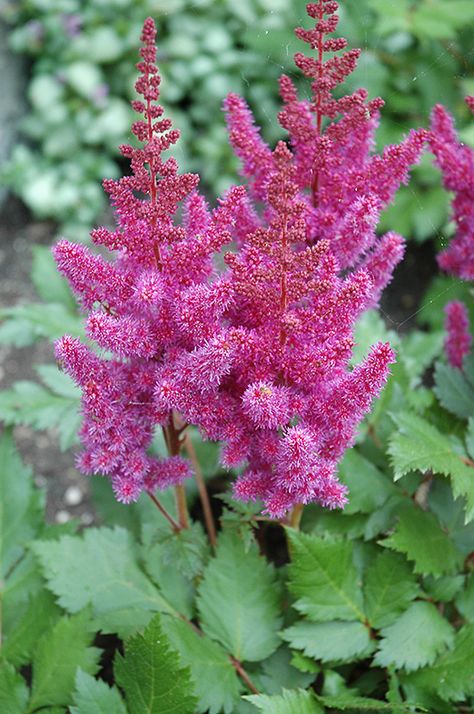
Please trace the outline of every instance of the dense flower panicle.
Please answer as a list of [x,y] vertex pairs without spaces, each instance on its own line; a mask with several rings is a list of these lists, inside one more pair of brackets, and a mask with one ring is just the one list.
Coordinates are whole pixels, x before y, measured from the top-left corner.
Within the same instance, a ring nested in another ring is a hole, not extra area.
[[[221,463],[242,470],[233,488],[237,499],[261,499],[270,517],[283,517],[294,505],[315,501],[328,508],[342,507],[347,499],[346,487],[337,481],[337,464],[345,449],[353,443],[358,424],[383,386],[395,356],[388,345],[377,344],[362,363],[351,369],[355,322],[364,310],[376,304],[403,252],[403,238],[393,233],[377,237],[377,219],[421,152],[425,134],[413,131],[405,141],[378,156],[371,153],[381,100],[368,101],[364,89],[336,100],[331,92],[354,69],[359,52],[345,50],[345,41],[327,37],[337,27],[336,1],[321,0],[308,6],[308,14],[317,21],[314,29],[296,31],[317,53],[316,60],[299,53],[294,60],[311,82],[312,100],[300,101],[289,77],[282,77],[280,85],[284,106],[279,119],[290,135],[290,143],[279,142],[274,150],[266,146],[243,99],[230,94],[225,103],[231,141],[249,185],[231,188],[212,211],[197,190],[197,176],[178,173],[176,161],[161,154],[179,138],[157,103],[160,82],[155,65],[155,30],[152,20],[145,21],[137,90],[142,97],[132,105],[142,117],[132,128],[142,147],[122,146],[122,153],[131,160],[132,176],[104,183],[117,213],[118,228],[93,230],[93,241],[113,252],[110,262],[83,247],[61,242],[55,250],[57,262],[87,311],[86,333],[105,354],[98,354],[67,335],[56,346],[58,360],[82,389],[84,421],[80,435],[84,450],[78,462],[82,470],[109,476],[117,499],[130,503],[144,490],[168,487],[192,475],[189,464],[180,457],[180,433],[190,424],[197,426],[204,438],[222,442]],[[164,428],[170,455],[166,460],[149,455],[155,428]],[[180,205],[182,222],[175,221]]]
[[450,365],[459,369],[462,369],[464,358],[470,351],[472,340],[469,328],[469,320],[466,306],[461,301],[452,301],[446,305],[445,310],[446,317],[445,322],[446,337],[445,344],[445,349]]
[[[435,156],[436,162],[442,173],[444,186],[455,194],[452,204],[452,217],[456,225],[456,233],[449,246],[438,255],[438,263],[442,269],[465,280],[474,280],[474,151],[459,141],[454,126],[454,122],[451,116],[443,106],[436,105],[432,113],[429,140],[430,147]],[[468,102],[471,98],[467,98],[468,105],[474,110],[474,101]]]

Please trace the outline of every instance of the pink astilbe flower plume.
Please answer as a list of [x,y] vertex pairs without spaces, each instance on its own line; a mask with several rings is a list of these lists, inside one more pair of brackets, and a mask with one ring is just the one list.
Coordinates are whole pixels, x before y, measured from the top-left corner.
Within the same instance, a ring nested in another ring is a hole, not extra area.
[[[449,246],[439,254],[438,259],[439,266],[444,270],[465,280],[474,280],[474,151],[459,140],[455,130],[453,118],[442,105],[436,105],[433,110],[431,118],[431,130],[429,136],[429,143],[437,164],[441,171],[445,188],[455,193],[452,203],[452,217],[456,225],[456,233]],[[466,103],[474,113],[474,97],[466,97]]]
[[452,301],[445,306],[445,328],[446,332],[445,347],[447,357],[451,366],[462,370],[464,356],[465,357],[470,351],[472,339],[469,329],[469,319],[466,306],[461,301]]
[[[338,460],[354,441],[359,423],[386,382],[394,355],[388,344],[376,344],[362,363],[351,368],[355,322],[366,309],[375,305],[403,254],[404,240],[393,232],[379,238],[375,232],[379,215],[420,156],[426,134],[413,131],[400,145],[389,147],[379,156],[372,153],[381,100],[368,101],[364,89],[336,100],[331,93],[355,67],[359,51],[345,51],[345,40],[327,38],[337,27],[337,2],[322,0],[308,5],[308,15],[317,21],[313,29],[299,29],[296,34],[316,52],[316,58],[296,54],[295,63],[311,82],[311,100],[301,102],[289,77],[282,77],[280,85],[284,105],[279,119],[290,135],[290,143],[279,142],[273,151],[264,143],[244,100],[230,94],[225,103],[231,142],[241,162],[248,186],[232,187],[212,211],[197,190],[198,176],[178,173],[176,161],[162,154],[179,139],[159,104],[159,77],[155,65],[155,26],[149,18],[144,24],[137,90],[143,99],[132,104],[143,117],[132,126],[141,148],[122,146],[122,153],[131,160],[132,175],[105,183],[119,222],[115,231],[100,227],[92,232],[93,241],[113,252],[110,262],[87,249],[61,241],[54,250],[58,265],[87,312],[86,333],[97,351],[66,335],[56,346],[57,359],[82,389],[84,420],[80,435],[84,449],[78,460],[81,470],[108,475],[118,500],[134,501],[142,491],[178,484],[192,474],[189,463],[179,454],[186,425],[197,426],[203,438],[222,442],[221,464],[241,471],[233,487],[236,498],[262,500],[266,514],[279,519],[295,506],[315,501],[328,508],[344,507],[347,489],[337,479]],[[170,457],[161,460],[149,454],[155,428],[163,427]]]

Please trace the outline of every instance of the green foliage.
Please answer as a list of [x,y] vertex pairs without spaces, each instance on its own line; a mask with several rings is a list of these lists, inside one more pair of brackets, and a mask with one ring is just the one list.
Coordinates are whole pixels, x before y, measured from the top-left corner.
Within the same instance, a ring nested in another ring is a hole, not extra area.
[[170,649],[168,640],[161,626],[160,619],[157,614],[143,632],[132,637],[125,642],[125,655],[116,654],[115,673],[118,684],[124,690],[128,708],[130,714],[188,714],[194,714],[196,702],[193,692],[189,670],[182,668],[177,654]]
[[374,627],[379,628],[392,624],[411,602],[416,597],[420,594],[420,589],[408,563],[399,555],[388,552],[378,554],[368,567],[365,575],[364,590],[365,609],[369,621]]
[[302,690],[294,690],[290,691],[286,690],[281,696],[277,696],[255,695],[246,697],[256,708],[267,714],[323,714],[323,710],[312,693]]
[[110,688],[106,683],[101,680],[96,679],[82,670],[78,669],[75,682],[76,684],[76,689],[73,696],[75,706],[70,707],[70,714],[127,714],[125,706],[116,687]]
[[0,710],[5,714],[23,714],[28,700],[28,690],[24,680],[8,662],[4,661],[0,663]]
[[301,620],[296,624],[286,629],[282,635],[291,647],[302,650],[305,655],[324,662],[349,662],[354,660],[366,658],[374,650],[374,645],[371,641],[368,628],[359,622],[350,622],[338,621],[317,623]]
[[280,625],[279,610],[279,595],[274,573],[269,565],[258,555],[255,545],[247,552],[241,539],[234,533],[224,533],[220,539],[215,558],[208,565],[199,588],[198,601],[198,608],[203,628],[208,635],[222,644],[238,660],[256,661],[266,658],[278,647],[279,642],[277,634]]

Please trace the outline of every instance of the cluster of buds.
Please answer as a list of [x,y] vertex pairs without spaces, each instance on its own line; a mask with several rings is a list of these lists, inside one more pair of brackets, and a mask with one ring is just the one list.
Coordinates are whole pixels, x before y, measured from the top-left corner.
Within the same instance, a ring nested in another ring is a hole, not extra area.
[[[143,491],[178,484],[193,471],[180,454],[186,425],[197,425],[204,439],[222,442],[221,464],[239,471],[234,491],[239,499],[260,499],[270,517],[280,518],[296,505],[315,501],[329,508],[344,506],[347,491],[337,478],[337,462],[354,440],[357,427],[386,380],[395,355],[388,344],[376,344],[362,363],[351,368],[354,323],[365,309],[376,305],[404,251],[404,239],[393,232],[378,238],[376,229],[379,213],[388,204],[422,152],[426,133],[414,130],[400,145],[387,147],[380,156],[372,152],[381,100],[368,101],[365,90],[335,100],[331,92],[355,68],[358,52],[344,52],[345,40],[327,38],[337,27],[337,3],[331,0],[308,4],[308,15],[316,20],[315,29],[295,31],[317,52],[316,60],[297,53],[296,64],[312,81],[312,99],[300,101],[289,77],[282,77],[280,85],[284,106],[279,120],[290,136],[289,145],[281,141],[273,151],[264,143],[243,98],[230,94],[225,102],[231,143],[242,162],[246,185],[233,187],[211,212],[197,190],[198,176],[178,173],[176,161],[162,156],[179,138],[157,101],[159,95],[154,24],[150,18],[144,24],[137,90],[143,99],[132,104],[143,118],[132,126],[141,148],[122,146],[122,153],[131,160],[132,174],[117,181],[104,181],[118,218],[118,229],[92,231],[93,240],[114,253],[110,261],[82,246],[62,241],[54,248],[56,260],[87,312],[87,335],[99,349],[94,350],[67,336],[56,344],[57,358],[83,391],[83,413],[81,469],[110,476],[118,500],[131,502]],[[170,457],[158,460],[149,454],[155,429],[163,427]]]

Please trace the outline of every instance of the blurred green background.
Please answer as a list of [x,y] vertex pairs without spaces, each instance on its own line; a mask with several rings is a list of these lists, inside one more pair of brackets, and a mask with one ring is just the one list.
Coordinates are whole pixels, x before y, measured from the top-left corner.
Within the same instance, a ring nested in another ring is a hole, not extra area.
[[[1,177],[38,218],[53,218],[70,239],[85,237],[90,226],[99,220],[106,203],[100,179],[121,175],[117,145],[130,139],[131,112],[128,101],[134,97],[135,66],[141,24],[147,15],[153,16],[158,24],[159,64],[163,76],[162,101],[182,133],[177,153],[182,170],[197,170],[202,176],[204,189],[211,198],[235,181],[237,166],[228,146],[221,104],[228,90],[241,93],[248,100],[262,126],[264,137],[272,143],[282,135],[276,119],[278,108],[277,79],[281,72],[293,73],[292,54],[303,45],[293,37],[293,28],[306,20],[303,0],[62,0],[8,0],[0,6],[2,18],[11,27],[10,40],[12,51],[24,55],[28,74],[27,96],[29,110],[21,122],[21,140],[13,149],[9,163],[1,168]],[[342,0],[340,33],[348,38],[350,45],[365,50],[357,70],[344,89],[367,86],[371,96],[380,95],[387,101],[378,138],[379,145],[398,141],[407,128],[427,124],[430,109],[436,101],[444,103],[455,115],[464,140],[474,145],[474,125],[463,102],[464,94],[474,94],[474,0]],[[400,192],[396,204],[384,214],[381,229],[389,227],[421,242],[440,233],[447,221],[448,197],[441,191],[438,174],[427,157],[415,171],[415,183]]]

